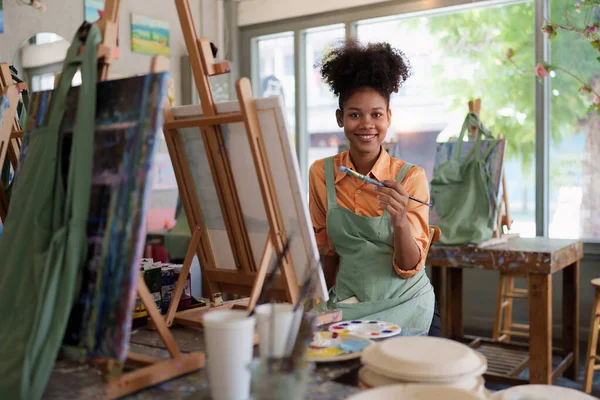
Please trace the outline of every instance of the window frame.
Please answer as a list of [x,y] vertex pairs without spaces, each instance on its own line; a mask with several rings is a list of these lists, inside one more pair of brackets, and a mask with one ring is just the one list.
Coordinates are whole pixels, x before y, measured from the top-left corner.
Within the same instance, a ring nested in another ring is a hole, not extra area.
[[[358,22],[372,19],[393,17],[398,18],[449,13],[476,7],[499,6],[522,3],[526,0],[442,0],[435,2],[424,0],[409,1],[401,0],[393,0],[386,2],[323,13],[239,27],[238,37],[240,46],[239,58],[240,76],[250,76],[254,78],[257,73],[257,51],[256,41],[257,37],[292,31],[294,32],[294,55],[296,99],[296,148],[303,181],[307,186],[307,163],[309,140],[306,130],[306,115],[305,102],[306,98],[305,43],[306,30],[337,24],[345,24],[346,38],[356,37]],[[549,219],[549,195],[550,111],[550,82],[546,79],[542,84],[535,84],[535,117],[536,121],[535,170],[535,206],[536,236],[548,237]],[[535,55],[536,62],[550,62],[550,51],[549,42],[541,28],[550,16],[550,0],[532,0],[535,11],[534,15]],[[585,254],[600,255],[600,238],[596,240],[582,239]]]

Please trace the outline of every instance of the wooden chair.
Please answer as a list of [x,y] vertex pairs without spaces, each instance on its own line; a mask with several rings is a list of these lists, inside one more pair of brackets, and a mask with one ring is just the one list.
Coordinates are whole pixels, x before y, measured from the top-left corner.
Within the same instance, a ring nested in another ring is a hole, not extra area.
[[515,288],[515,279],[520,278],[526,279],[526,277],[508,273],[501,272],[499,278],[497,299],[496,306],[496,312],[493,331],[493,340],[499,342],[510,341],[512,336],[526,339],[529,338],[529,325],[514,323],[512,319],[513,309],[513,303],[515,299],[521,299],[528,300],[528,289]]
[[593,375],[595,371],[600,369],[600,364],[596,364],[596,362],[600,362],[600,357],[596,356],[597,351],[598,333],[600,326],[600,278],[596,278],[591,281],[595,292],[590,325],[587,354],[586,358],[584,379],[583,388],[584,392],[589,394],[591,391]]

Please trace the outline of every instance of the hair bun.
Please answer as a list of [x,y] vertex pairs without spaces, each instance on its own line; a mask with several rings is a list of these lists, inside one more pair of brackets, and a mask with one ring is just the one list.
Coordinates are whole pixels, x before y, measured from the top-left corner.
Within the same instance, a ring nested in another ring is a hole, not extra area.
[[409,62],[404,53],[385,42],[362,44],[355,39],[350,39],[335,46],[325,54],[320,65],[320,73],[324,81],[335,95],[340,97],[340,106],[355,90],[365,87],[373,88],[388,100],[391,92],[397,92],[402,85],[411,74],[411,68]]

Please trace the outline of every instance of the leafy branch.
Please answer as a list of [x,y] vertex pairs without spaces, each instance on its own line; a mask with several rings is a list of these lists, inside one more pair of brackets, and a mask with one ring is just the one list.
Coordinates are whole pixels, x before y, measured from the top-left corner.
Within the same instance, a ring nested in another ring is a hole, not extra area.
[[[594,21],[594,13],[600,13],[600,0],[580,0],[574,3],[574,12],[581,14],[583,8],[586,13],[583,26],[578,26],[572,23],[569,18],[569,6],[565,10],[565,19],[566,23],[562,24],[547,21],[542,28],[542,32],[546,35],[549,40],[554,39],[560,31],[572,32],[577,34],[585,40],[589,42],[594,51],[600,54],[600,20]],[[533,73],[541,80],[548,77],[552,71],[559,71],[567,75],[576,81],[581,85],[580,92],[591,96],[591,103],[589,111],[596,110],[600,115],[600,93],[589,85],[589,83],[566,69],[556,65],[543,62],[537,63],[533,71],[527,71],[516,64],[513,59],[516,51],[512,49],[508,49],[505,53],[506,60],[514,66],[520,73]],[[600,55],[596,58],[600,63]]]

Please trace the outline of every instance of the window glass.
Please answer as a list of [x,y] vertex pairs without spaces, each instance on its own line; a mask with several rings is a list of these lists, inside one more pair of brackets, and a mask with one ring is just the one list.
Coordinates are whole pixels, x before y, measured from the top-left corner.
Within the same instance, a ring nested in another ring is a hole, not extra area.
[[308,154],[308,167],[315,161],[338,153],[343,147],[345,140],[343,130],[339,128],[336,121],[335,112],[338,107],[337,99],[322,80],[320,74],[318,65],[322,60],[323,55],[334,45],[345,39],[345,28],[343,24],[324,27],[305,32],[306,58],[306,101],[307,131],[310,138]]
[[258,97],[281,96],[285,106],[288,122],[290,126],[292,143],[295,143],[295,80],[294,57],[294,37],[293,32],[285,32],[285,33],[257,38],[258,58],[258,74],[259,82],[255,84],[255,95]]
[[519,64],[532,66],[534,61],[534,11],[532,1],[501,6],[472,8],[455,12],[427,16],[380,19],[360,22],[357,28],[359,40],[363,42],[387,41],[405,53],[413,68],[413,75],[391,99],[392,123],[387,140],[393,143],[389,145],[393,155],[424,167],[430,180],[433,169],[436,143],[458,135],[467,112],[469,99],[481,98],[481,120],[495,135],[502,134],[508,141],[504,164],[511,219],[513,220],[513,231],[527,237],[535,236],[535,80],[532,74],[520,74],[505,58],[505,51],[510,48],[517,49],[513,60]]
[[[596,92],[600,93],[598,50],[591,45],[591,41],[578,33],[559,30],[555,38],[551,39],[551,63],[562,69],[550,72],[551,92],[551,119],[549,207],[549,236],[555,238],[575,238],[600,240],[600,147],[600,115],[597,110],[590,110],[592,95],[581,92],[582,86],[588,86]],[[579,14],[573,3],[551,2],[551,13],[553,22],[566,25],[572,24],[579,27],[593,26],[600,23],[600,8],[595,5],[582,2]]]

